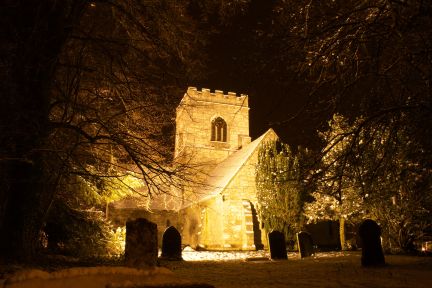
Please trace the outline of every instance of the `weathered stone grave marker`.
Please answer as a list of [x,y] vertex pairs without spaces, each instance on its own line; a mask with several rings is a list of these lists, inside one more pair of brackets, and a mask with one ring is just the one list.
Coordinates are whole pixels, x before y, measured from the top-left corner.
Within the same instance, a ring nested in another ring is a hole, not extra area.
[[279,259],[281,260],[288,259],[286,249],[285,237],[283,233],[278,231],[272,231],[272,232],[268,234],[269,244],[270,254],[270,258],[273,259]]
[[143,267],[156,266],[157,262],[158,249],[157,238],[157,225],[143,218],[139,218],[132,220],[128,220],[126,223],[126,234],[125,257],[125,265],[132,267]]
[[181,240],[181,236],[177,229],[173,226],[169,226],[165,231],[162,237],[162,250],[161,257],[162,259],[171,260],[182,260]]
[[359,227],[359,235],[361,239],[362,245],[362,253],[361,262],[362,266],[376,266],[385,265],[385,261],[380,238],[381,230],[378,224],[374,221],[370,219],[366,219]]
[[301,259],[302,258],[311,256],[314,254],[313,243],[312,237],[310,233],[304,231],[300,231],[302,232],[297,233],[297,243]]

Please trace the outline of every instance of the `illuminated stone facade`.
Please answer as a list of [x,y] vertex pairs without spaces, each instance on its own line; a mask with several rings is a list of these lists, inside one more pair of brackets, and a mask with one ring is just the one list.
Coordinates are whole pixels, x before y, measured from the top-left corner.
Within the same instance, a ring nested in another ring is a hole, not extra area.
[[[149,204],[148,198],[142,199],[140,197],[120,200],[110,205],[110,219],[115,225],[123,226],[126,220],[143,217],[157,224],[159,243],[165,228],[174,225],[182,234],[182,244],[212,250],[251,250],[267,247],[266,232],[262,230],[256,211],[258,205],[256,196],[255,169],[258,159],[258,149],[263,142],[278,139],[272,128],[252,142],[249,133],[249,115],[248,96],[229,92],[225,94],[221,91],[211,92],[207,89],[198,90],[190,86],[177,109],[176,122],[175,156],[173,166],[186,163],[194,173],[193,183],[185,183],[182,190],[173,188],[171,194],[154,195]],[[146,187],[143,186],[142,194],[146,194]],[[143,199],[146,205],[142,205]]]
[[261,230],[261,225],[256,213],[257,204],[255,181],[255,168],[258,156],[258,150],[261,144],[266,141],[277,139],[277,135],[271,129],[257,139],[252,142],[249,133],[249,117],[248,96],[242,95],[238,96],[234,93],[225,94],[217,89],[213,94],[206,88],[199,92],[196,88],[190,87],[177,109],[176,126],[175,161],[197,164],[202,174],[196,178],[204,184],[199,187],[185,191],[186,199],[180,212],[181,218],[181,231],[184,244],[207,249],[225,249],[248,250],[260,248],[267,246],[266,233]]
[[[175,157],[177,161],[186,161],[194,163],[207,164],[205,169],[210,169],[225,159],[231,154],[250,142],[249,131],[249,114],[248,97],[245,95],[238,96],[232,92],[225,94],[221,91],[217,90],[212,94],[209,89],[203,89],[200,91],[193,87],[189,87],[177,109],[176,118],[176,128]],[[212,139],[212,125],[215,120],[223,120],[226,124],[226,137],[224,142],[223,139]]]

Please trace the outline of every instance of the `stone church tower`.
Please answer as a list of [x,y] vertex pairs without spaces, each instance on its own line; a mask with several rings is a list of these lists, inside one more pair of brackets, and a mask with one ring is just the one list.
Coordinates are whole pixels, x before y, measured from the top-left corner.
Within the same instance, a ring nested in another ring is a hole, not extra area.
[[176,122],[175,163],[186,163],[193,167],[194,178],[190,186],[185,185],[177,197],[182,199],[182,205],[179,211],[180,219],[179,230],[181,231],[183,243],[192,247],[214,250],[224,249],[243,250],[252,250],[266,247],[266,233],[262,230],[256,208],[258,204],[256,195],[255,172],[258,156],[258,150],[264,142],[277,139],[276,133],[271,129],[252,142],[249,133],[249,113],[248,96],[229,92],[225,94],[217,89],[213,94],[208,88],[200,91],[193,87],[189,87],[177,109]]
[[176,124],[175,157],[176,161],[182,162],[206,164],[207,170],[212,169],[219,163],[226,159],[229,155],[237,151],[251,142],[249,135],[249,116],[248,95],[237,96],[236,93],[230,92],[224,95],[223,91],[217,90],[212,94],[209,89],[203,89],[199,91],[194,87],[189,87],[177,109],[176,116]]
[[229,92],[225,94],[221,91],[217,90],[212,93],[209,89],[198,90],[193,87],[189,87],[176,111],[176,130],[174,168],[178,164],[186,164],[187,177],[180,185],[171,187],[171,193],[158,195],[153,195],[148,210],[139,209],[131,210],[124,202],[121,208],[124,218],[145,217],[158,224],[160,236],[166,226],[174,225],[182,234],[182,243],[191,247],[212,250],[253,250],[267,247],[267,233],[260,222],[258,211],[258,201],[255,174],[259,151],[264,143],[278,139],[276,134],[271,128],[252,142],[249,133],[249,113],[248,96]]

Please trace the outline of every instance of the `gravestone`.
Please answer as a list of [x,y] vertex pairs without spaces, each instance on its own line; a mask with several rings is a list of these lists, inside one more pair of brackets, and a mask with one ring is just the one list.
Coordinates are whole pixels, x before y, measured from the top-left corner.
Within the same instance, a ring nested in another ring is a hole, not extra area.
[[165,230],[165,231],[162,238],[162,249],[161,258],[167,260],[182,260],[181,240],[181,236],[177,229],[175,227],[171,226]]
[[361,262],[362,266],[378,266],[385,265],[385,261],[384,256],[382,249],[380,236],[381,234],[381,230],[378,224],[374,221],[370,219],[366,219],[359,227],[359,235],[361,239],[362,249],[362,253]]
[[281,260],[288,259],[286,249],[285,237],[283,233],[278,231],[272,231],[272,232],[268,234],[269,244],[270,254],[270,258],[273,259],[279,259]]
[[312,237],[310,233],[302,231],[298,233],[297,234],[297,242],[300,255],[301,258],[312,256],[314,254],[313,243]]
[[158,249],[157,236],[157,225],[143,218],[139,218],[132,220],[128,220],[126,223],[126,234],[125,257],[125,265],[132,267],[149,267],[156,266],[157,262]]

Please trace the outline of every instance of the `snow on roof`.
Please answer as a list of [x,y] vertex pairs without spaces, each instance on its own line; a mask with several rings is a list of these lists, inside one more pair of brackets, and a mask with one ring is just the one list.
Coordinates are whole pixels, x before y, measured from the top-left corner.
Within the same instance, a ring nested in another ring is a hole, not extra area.
[[189,199],[185,199],[182,195],[181,191],[174,190],[170,193],[165,193],[156,195],[152,195],[152,198],[132,197],[118,201],[112,204],[114,208],[143,208],[151,211],[170,210],[177,211],[188,207],[194,204],[202,202],[212,198],[220,194],[229,183],[237,174],[246,163],[263,141],[278,138],[277,134],[270,128],[261,136],[239,150],[232,154],[226,159],[217,165],[210,173],[203,185],[199,185],[199,191],[196,191]]
[[240,170],[247,162],[262,142],[266,139],[279,138],[272,128],[271,128],[262,135],[238,151],[232,154],[226,159],[220,163],[209,173],[204,190],[199,194],[198,198],[185,204],[182,208],[186,208],[192,205],[209,199],[221,193],[224,189]]

